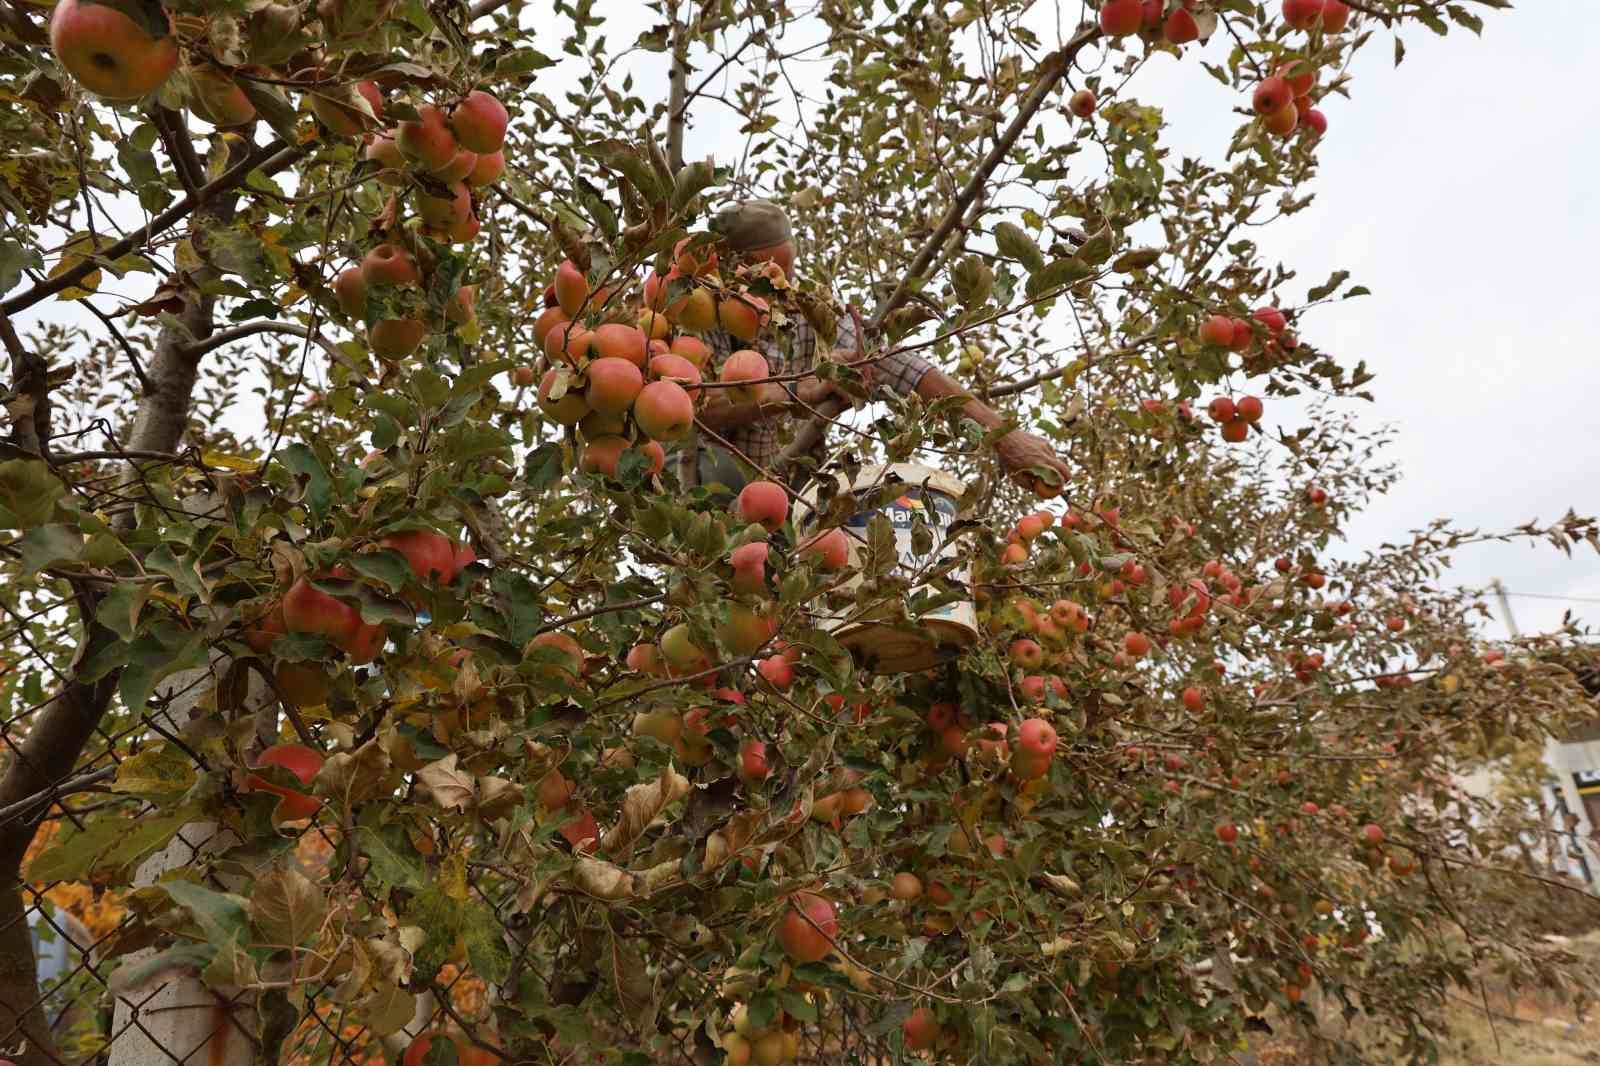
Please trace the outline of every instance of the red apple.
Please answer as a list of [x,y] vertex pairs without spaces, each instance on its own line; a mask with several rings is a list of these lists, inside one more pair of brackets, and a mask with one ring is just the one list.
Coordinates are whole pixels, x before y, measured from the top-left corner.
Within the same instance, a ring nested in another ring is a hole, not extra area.
[[[303,785],[309,784],[323,765],[324,759],[320,753],[302,744],[277,744],[264,750],[255,763],[256,767],[277,767],[287,770]],[[318,798],[271,781],[257,774],[249,774],[245,781],[245,790],[267,792],[280,796],[276,816],[284,820],[300,820],[314,816],[323,803]]]
[[644,379],[639,367],[624,359],[612,357],[595,359],[586,370],[588,382],[585,392],[585,398],[592,409],[605,413],[622,414],[631,408],[644,387]]
[[418,108],[419,119],[401,121],[396,128],[396,145],[404,157],[430,171],[444,169],[454,160],[459,149],[456,139],[449,128],[443,111],[431,104],[425,104]]
[[52,12],[49,29],[51,48],[62,67],[93,94],[112,101],[132,101],[152,93],[164,83],[177,66],[179,55],[177,38],[169,32],[153,38],[142,25],[113,6],[79,0],[60,0]]
[[1282,8],[1284,21],[1293,29],[1308,30],[1314,27],[1321,21],[1323,10],[1323,0],[1284,0]]
[[1143,5],[1140,0],[1104,0],[1099,13],[1099,22],[1102,32],[1110,36],[1123,36],[1136,33],[1141,29],[1144,21]]
[[760,524],[770,532],[780,529],[789,517],[789,499],[783,486],[773,482],[761,480],[750,482],[740,493],[735,504],[735,513],[741,522]]
[[390,243],[383,243],[371,249],[363,259],[361,268],[363,276],[369,286],[384,285],[414,285],[421,277],[415,260],[406,248]]
[[504,106],[492,94],[476,89],[453,109],[450,118],[451,128],[462,146],[476,153],[492,153],[500,151],[504,142],[509,116]]
[[849,557],[849,538],[843,529],[833,528],[815,534],[801,543],[798,550],[801,556],[813,562],[823,570],[837,570],[847,566]]
[[694,425],[694,403],[688,392],[680,385],[672,381],[658,380],[645,384],[638,394],[633,406],[634,419],[642,432],[657,440],[676,441],[687,435]]
[[1222,315],[1210,315],[1203,321],[1199,331],[1199,338],[1204,344],[1222,347],[1232,346],[1234,336],[1232,319]]
[[817,962],[826,957],[839,933],[839,928],[834,903],[815,892],[801,891],[790,896],[783,916],[779,921],[777,934],[780,945],[792,961],[799,963]]
[[455,559],[456,551],[454,543],[442,534],[429,530],[411,530],[388,535],[380,541],[381,546],[398,552],[405,557],[409,567],[416,580],[423,583],[448,583],[453,580],[456,572]]
[[1199,36],[1199,26],[1192,13],[1182,6],[1173,10],[1163,25],[1163,36],[1168,43],[1180,45],[1197,40]]
[[1258,115],[1269,116],[1279,112],[1284,108],[1292,105],[1293,95],[1287,80],[1280,76],[1273,75],[1263,80],[1254,91],[1251,104]]

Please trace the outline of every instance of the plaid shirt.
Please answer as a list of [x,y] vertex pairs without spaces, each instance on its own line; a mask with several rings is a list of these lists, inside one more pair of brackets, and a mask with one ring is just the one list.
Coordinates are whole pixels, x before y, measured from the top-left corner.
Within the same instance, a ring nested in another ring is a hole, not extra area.
[[[711,369],[719,370],[724,360],[735,350],[754,348],[765,355],[772,377],[809,372],[816,366],[818,341],[814,326],[797,314],[787,332],[788,348],[782,346],[768,334],[753,342],[740,341],[722,330],[713,331],[704,336],[712,352]],[[780,431],[782,415],[774,415],[726,430],[720,435],[755,463],[768,468],[781,451]],[[926,373],[934,367],[925,360],[909,352],[892,352],[874,363],[875,390],[888,389],[902,395],[913,393]],[[853,349],[856,345],[854,323],[846,318],[840,318],[835,348]],[[714,441],[703,437],[703,446],[717,448]]]

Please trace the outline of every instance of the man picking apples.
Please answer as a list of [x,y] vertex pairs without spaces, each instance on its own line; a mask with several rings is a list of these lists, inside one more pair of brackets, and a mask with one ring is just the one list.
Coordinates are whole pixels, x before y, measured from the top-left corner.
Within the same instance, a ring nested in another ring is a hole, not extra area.
[[[750,462],[771,473],[781,450],[779,433],[783,419],[809,414],[830,397],[850,398],[834,383],[815,376],[819,340],[813,327],[802,318],[792,326],[788,351],[768,336],[752,341],[738,339],[725,328],[707,334],[715,366],[720,369],[733,353],[755,346],[766,358],[768,377],[804,374],[799,380],[762,385],[754,396],[739,395],[743,390],[715,390],[699,417],[702,424],[738,451],[738,456],[708,439],[700,455],[701,482],[718,481],[738,491],[748,479]],[[746,262],[772,262],[793,279],[797,252],[790,220],[781,207],[765,200],[748,200],[723,209],[712,224],[729,252]],[[914,393],[926,401],[955,396],[966,398],[962,413],[988,430],[1003,425],[1006,419],[924,359],[908,352],[894,351],[874,358],[863,368],[869,387],[886,387],[905,396]],[[998,458],[1007,472],[1029,487],[1036,483],[1029,468],[1053,470],[1064,485],[1069,469],[1045,439],[1015,429],[997,442]],[[858,359],[853,322],[841,320],[837,347],[822,356],[847,363]]]

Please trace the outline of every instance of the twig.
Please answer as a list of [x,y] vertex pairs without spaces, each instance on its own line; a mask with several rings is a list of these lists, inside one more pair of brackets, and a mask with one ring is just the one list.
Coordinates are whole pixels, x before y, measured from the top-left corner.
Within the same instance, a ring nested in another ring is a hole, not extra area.
[[27,812],[40,803],[46,801],[53,803],[62,796],[73,793],[89,791],[99,782],[116,776],[117,766],[108,766],[97,770],[69,778],[57,784],[45,788],[31,796],[0,808],[0,823],[8,822],[14,816]]
[[284,146],[280,140],[258,151],[250,153],[244,160],[192,194],[187,195],[149,222],[92,256],[87,256],[76,265],[0,303],[0,313],[14,314],[76,285],[92,272],[101,269],[104,261],[115,260],[141,247],[153,237],[169,229],[213,197],[240,184],[256,169],[275,168],[291,161],[308,151],[310,146]]

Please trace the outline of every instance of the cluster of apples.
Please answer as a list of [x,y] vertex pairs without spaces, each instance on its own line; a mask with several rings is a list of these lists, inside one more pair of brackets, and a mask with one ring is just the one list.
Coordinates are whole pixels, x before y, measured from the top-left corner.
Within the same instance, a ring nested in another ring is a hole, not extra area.
[[[1314,136],[1321,136],[1329,127],[1325,116],[1312,106],[1311,94],[1315,72],[1304,62],[1290,61],[1259,85],[1252,102],[1266,129],[1283,138],[1302,128]],[[1195,14],[1196,0],[1104,0],[1099,11],[1099,27],[1108,36],[1118,37],[1136,34],[1178,46],[1198,40],[1201,30]],[[1348,23],[1352,9],[1342,0],[1283,0],[1284,21],[1294,29],[1332,33],[1342,32]],[[1080,101],[1076,95],[1068,105],[1073,113],[1085,118],[1095,108],[1092,94]]]
[[1201,29],[1194,15],[1195,0],[1175,0],[1169,5],[1168,0],[1105,0],[1100,9],[1099,20],[1101,30],[1109,36],[1124,36],[1142,33],[1174,45],[1182,45],[1198,39]]
[[[772,643],[778,623],[770,602],[772,576],[767,569],[773,558],[768,537],[788,526],[790,515],[789,490],[777,483],[759,479],[746,485],[732,503],[732,516],[742,528],[736,545],[727,553],[728,583],[733,596],[726,606],[726,615],[716,628],[716,636],[734,656],[750,657]],[[685,623],[668,628],[657,643],[637,644],[626,657],[629,668],[660,677],[698,677],[707,688],[715,684],[714,658],[696,643]],[[837,571],[849,564],[849,540],[845,531],[836,527],[815,532],[799,541],[796,556],[825,572]],[[774,653],[754,663],[759,679],[781,693],[792,685],[799,651],[786,646],[775,646]],[[658,738],[676,744],[676,734]]]
[[[696,406],[705,402],[711,389],[705,379],[712,349],[696,335],[719,328],[740,339],[753,342],[770,317],[766,302],[741,288],[725,288],[717,271],[719,258],[713,248],[686,237],[675,247],[672,267],[664,278],[653,271],[645,278],[640,306],[613,307],[613,290],[592,283],[572,260],[562,261],[546,294],[546,308],[534,325],[534,335],[548,365],[538,382],[537,403],[555,423],[577,427],[583,441],[580,470],[615,477],[621,455],[631,448],[642,452],[652,474],[664,468],[665,454],[660,442],[679,441],[693,429]],[[726,388],[733,403],[756,403],[771,372],[765,356],[752,348],[733,351],[717,370],[716,388]],[[515,384],[532,385],[535,373],[523,367],[512,377]]]
[[1052,512],[1042,510],[1022,516],[1007,536],[1007,544],[1002,553],[1001,562],[1007,565],[1023,563],[1028,557],[1029,545],[1054,524],[1055,516]]
[[[376,176],[386,183],[408,187],[414,198],[421,234],[444,243],[471,240],[479,230],[471,189],[496,181],[504,168],[502,149],[509,115],[491,94],[478,90],[470,93],[448,113],[430,103],[419,109],[419,119],[400,122],[394,130],[371,138],[367,153],[384,167]],[[360,264],[339,272],[332,287],[341,310],[353,320],[365,321],[373,290],[382,291],[387,315],[368,327],[368,343],[378,358],[393,361],[413,354],[433,329],[424,298],[431,260],[429,252],[403,232],[369,250]],[[476,286],[459,286],[443,310],[446,322],[464,326],[476,317]],[[381,98],[375,84],[363,81],[356,89],[371,103],[374,114],[382,114]],[[353,122],[341,132],[359,132],[360,125]],[[341,119],[337,113],[323,115],[325,123]]]
[[1212,399],[1207,407],[1207,414],[1220,425],[1223,439],[1231,443],[1238,443],[1247,439],[1250,426],[1258,423],[1263,413],[1264,407],[1260,398],[1252,395],[1245,395],[1236,400],[1226,396],[1219,396]]
[[1309,135],[1319,137],[1326,132],[1328,125],[1325,115],[1313,106],[1311,95],[1315,84],[1315,70],[1305,61],[1293,60],[1279,66],[1273,74],[1260,82],[1252,94],[1252,109],[1261,117],[1265,129],[1280,137],[1287,137],[1303,127]]
[[[258,653],[268,654],[277,638],[287,633],[303,633],[322,637],[357,665],[373,661],[387,640],[383,625],[364,623],[359,608],[314,586],[312,577],[302,576],[292,584],[283,596],[243,631],[243,639]],[[388,534],[377,545],[400,553],[417,582],[427,585],[448,585],[477,558],[470,545],[458,544],[440,533],[423,529]],[[322,670],[297,663],[284,663],[278,668],[277,677],[286,695],[300,703],[320,703],[316,683],[304,672],[310,668],[321,681],[319,694],[326,694],[327,675]],[[353,576],[346,568],[337,567],[327,573],[315,575],[317,579],[348,580]]]
[[[259,93],[275,93],[279,85],[300,85],[325,130],[337,136],[356,136],[375,128],[384,108],[378,87],[371,81],[352,82],[323,76],[321,57],[307,45],[312,39],[344,44],[371,35],[389,17],[394,0],[355,4],[334,0],[321,0],[314,13],[315,27],[302,24],[308,13],[288,4],[257,5],[239,25],[244,39],[227,43],[243,52],[247,66],[227,67],[211,58],[224,49],[215,41],[197,41],[196,58],[186,70],[186,104],[197,117],[221,129],[246,125],[258,117],[257,108],[241,81]],[[50,38],[56,61],[88,91],[110,102],[132,102],[159,90],[178,69],[183,48],[172,16],[156,4],[62,0],[51,13]],[[498,140],[484,134],[498,123],[503,133],[504,112],[490,96],[474,93],[452,112],[450,124],[465,153],[452,153],[451,173],[440,179],[447,184],[472,175],[474,185],[494,181],[503,167]],[[440,140],[432,131],[436,109],[422,108],[420,147],[437,148]],[[398,167],[399,160],[381,146],[383,138],[374,144],[385,165]],[[395,133],[386,134],[391,149]]]
[[[431,103],[417,107],[417,119],[400,121],[396,126],[371,138],[366,150],[367,158],[379,164],[378,180],[396,187],[414,187],[417,209],[427,235],[443,242],[462,243],[476,237],[480,228],[473,201],[473,189],[494,184],[505,170],[503,147],[510,116],[502,103],[490,93],[475,89],[447,111]],[[375,116],[382,113],[376,85],[365,81],[357,87],[371,104]],[[346,127],[337,132],[359,132],[360,127]]]
[[767,1025],[759,1027],[753,1023],[743,1002],[735,1004],[729,1015],[727,1030],[720,1035],[719,1043],[725,1055],[724,1066],[780,1066],[797,1061],[800,1053],[800,1031],[797,1019],[779,1011]]
[[[1249,320],[1220,314],[1212,314],[1203,319],[1197,336],[1202,344],[1241,353],[1250,351],[1256,343],[1255,327]],[[1277,306],[1263,306],[1251,312],[1251,318],[1267,332],[1265,344],[1291,350],[1299,345],[1298,339],[1288,329],[1288,318]]]
[[[1047,719],[1036,717],[1025,719],[1018,728],[1013,742],[1010,726],[1007,722],[987,722],[977,729],[964,720],[959,707],[953,703],[942,701],[931,704],[924,717],[930,737],[928,760],[930,770],[954,760],[964,761],[974,757],[991,764],[1008,766],[1013,777],[1022,785],[1044,780],[1060,741],[1056,731]],[[1012,659],[1020,665],[1017,644],[1034,644],[1023,639],[1012,646]],[[1035,669],[1042,658],[1025,653],[1022,658],[1031,660]],[[1065,696],[1065,687],[1057,690],[1058,695]]]
[[[369,250],[360,264],[339,272],[332,287],[341,310],[355,321],[365,321],[372,293],[381,292],[388,316],[372,322],[367,330],[368,344],[374,355],[387,362],[403,359],[417,350],[434,327],[426,308],[424,259],[400,242],[384,242]],[[465,326],[476,317],[476,285],[459,286],[445,307],[445,322]]]

